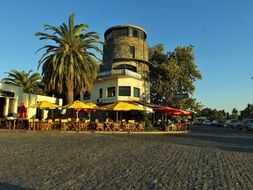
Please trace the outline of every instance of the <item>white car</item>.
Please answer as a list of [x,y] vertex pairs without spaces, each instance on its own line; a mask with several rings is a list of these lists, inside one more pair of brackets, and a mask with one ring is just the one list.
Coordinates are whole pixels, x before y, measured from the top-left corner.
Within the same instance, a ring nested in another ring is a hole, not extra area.
[[244,119],[242,122],[243,128],[246,130],[253,130],[253,119]]

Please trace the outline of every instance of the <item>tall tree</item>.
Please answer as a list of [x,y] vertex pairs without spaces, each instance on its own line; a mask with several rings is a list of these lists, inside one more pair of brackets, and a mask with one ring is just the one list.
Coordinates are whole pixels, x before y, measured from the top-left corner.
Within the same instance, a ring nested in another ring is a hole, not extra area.
[[245,109],[241,111],[240,118],[243,118],[241,119],[246,118],[253,118],[253,104],[248,104],[246,108]]
[[11,70],[11,72],[6,72],[8,75],[8,77],[2,79],[2,82],[9,84],[23,87],[23,91],[27,93],[42,94],[44,94],[43,89],[43,85],[40,81],[42,77],[41,76],[38,72],[32,73],[32,70],[31,70],[27,72],[23,71]]
[[97,45],[102,43],[97,33],[95,32],[84,32],[88,29],[88,25],[84,24],[74,25],[74,13],[69,18],[68,25],[64,23],[58,27],[48,25],[44,25],[45,30],[50,30],[52,34],[38,32],[34,35],[40,36],[40,40],[50,40],[55,45],[47,45],[39,49],[38,51],[45,49],[45,52],[39,61],[38,67],[42,66],[43,83],[44,81],[47,91],[56,94],[62,95],[65,103],[72,103],[75,95],[79,95],[83,91],[90,91],[93,85],[93,81],[97,75],[98,67],[97,62],[99,59],[93,52],[97,52],[101,53],[101,49]]
[[235,108],[233,108],[231,118],[236,119],[238,118],[238,113],[239,113],[237,109]]
[[151,98],[152,102],[159,104],[173,106],[186,109],[186,108],[190,108],[197,111],[201,108],[200,104],[196,102],[196,100],[192,98],[185,99],[179,98],[185,95],[193,94],[195,89],[194,82],[199,79],[201,79],[201,75],[196,66],[194,59],[193,46],[177,47],[174,51],[170,52],[165,52],[163,44],[159,44],[149,49],[149,59],[153,64],[154,66],[150,73],[151,83]]

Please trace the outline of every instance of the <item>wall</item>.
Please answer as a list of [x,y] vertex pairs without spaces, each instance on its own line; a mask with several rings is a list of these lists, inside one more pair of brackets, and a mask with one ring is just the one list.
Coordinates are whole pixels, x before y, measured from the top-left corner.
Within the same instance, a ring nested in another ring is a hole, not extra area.
[[[15,116],[17,113],[17,109],[19,104],[22,100],[23,92],[23,88],[18,86],[11,85],[3,83],[0,82],[0,89],[4,90],[2,91],[7,91],[14,92],[15,94],[14,98],[4,97],[6,101],[5,103],[5,107],[0,109],[4,109],[4,115],[6,116],[10,113],[14,113]],[[11,107],[9,107],[9,104],[11,104]]]
[[135,48],[135,58],[138,59],[146,61],[148,61],[148,48],[146,42],[141,39],[135,37],[125,36],[119,36],[121,37],[116,37],[112,39],[106,41],[104,46],[103,53],[103,61],[107,64],[111,64],[112,59],[127,58],[132,58],[130,52],[129,46],[134,46]]
[[[30,107],[28,106],[36,103],[39,101],[44,101],[44,100],[48,101],[52,103],[54,103],[60,106],[62,106],[63,101],[61,100],[63,99],[59,99],[54,97],[45,96],[41,95],[37,95],[33,94],[23,93],[23,97],[22,99],[25,104],[26,107]],[[28,108],[28,118],[34,118],[36,114],[36,108]],[[47,116],[48,111],[46,110],[44,110],[43,113],[43,118],[45,119]]]
[[[148,102],[150,100],[148,96],[149,93],[148,86],[149,88],[148,83],[144,83],[144,81],[133,78],[125,77],[118,77],[118,76],[114,78],[103,78],[102,80],[98,81],[98,80],[94,83],[94,87],[91,93],[91,96],[89,100],[85,100],[97,103],[99,103],[97,101],[98,99],[100,103],[104,103],[118,101],[143,101],[143,99],[142,94],[145,93],[144,86],[145,84],[147,88],[146,90],[147,98],[146,98]],[[121,86],[131,86],[131,96],[118,96],[118,87]],[[112,87],[115,86],[116,88],[116,96],[114,97],[107,97],[107,89],[108,87]],[[134,87],[140,88],[140,98],[134,97]],[[102,88],[103,90],[103,98],[99,98],[99,89]]]

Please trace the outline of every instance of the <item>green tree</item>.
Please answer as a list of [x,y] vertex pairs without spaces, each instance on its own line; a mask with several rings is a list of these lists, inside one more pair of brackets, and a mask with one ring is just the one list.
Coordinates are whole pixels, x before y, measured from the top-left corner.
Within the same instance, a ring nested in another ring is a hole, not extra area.
[[245,109],[241,111],[240,118],[243,118],[241,119],[246,118],[253,118],[253,104],[248,104],[246,108]]
[[170,52],[165,52],[163,43],[149,48],[149,60],[153,63],[153,67],[150,72],[151,86],[151,101],[156,104],[167,105],[181,108],[185,109],[189,108],[193,110],[199,110],[201,107],[200,103],[196,103],[196,99],[190,98],[186,99],[178,98],[178,95],[192,95],[195,89],[194,82],[199,79],[201,79],[201,75],[196,66],[194,59],[193,46],[177,47],[174,51]]
[[203,109],[197,113],[197,117],[205,117],[210,120],[212,121],[213,120],[223,120],[227,118],[227,113],[223,110],[218,110],[209,108],[205,108]]
[[41,78],[42,78],[40,74],[36,72],[32,74],[32,70],[31,70],[27,72],[23,71],[11,70],[10,72],[6,72],[8,75],[8,77],[2,79],[3,84],[4,83],[18,86],[23,87],[23,91],[27,93],[40,94],[44,94],[43,88],[43,84],[41,82]]
[[238,113],[239,113],[237,109],[235,108],[233,108],[231,118],[236,119],[238,118]]
[[50,30],[52,34],[38,32],[34,35],[40,36],[40,40],[50,40],[55,45],[46,45],[37,51],[46,50],[39,61],[38,68],[42,66],[43,81],[45,84],[47,91],[54,94],[58,94],[63,97],[65,103],[70,103],[74,101],[74,96],[79,95],[83,91],[90,91],[93,85],[93,82],[97,75],[98,67],[97,62],[99,59],[93,52],[97,52],[101,53],[101,49],[97,45],[102,43],[97,33],[95,32],[84,32],[88,29],[88,25],[84,24],[74,25],[74,13],[69,18],[68,25],[64,23],[58,27],[48,25],[44,25],[45,30]]

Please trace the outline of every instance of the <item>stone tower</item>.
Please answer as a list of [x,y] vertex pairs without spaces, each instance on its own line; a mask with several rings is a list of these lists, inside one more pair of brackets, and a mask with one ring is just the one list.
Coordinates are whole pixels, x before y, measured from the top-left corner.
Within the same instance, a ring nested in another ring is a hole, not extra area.
[[145,77],[145,80],[148,80],[150,62],[148,62],[148,48],[146,42],[147,35],[144,29],[140,27],[132,25],[118,25],[110,28],[106,30],[104,34],[105,42],[103,50],[103,60],[106,70],[115,69],[128,69],[138,73]]

